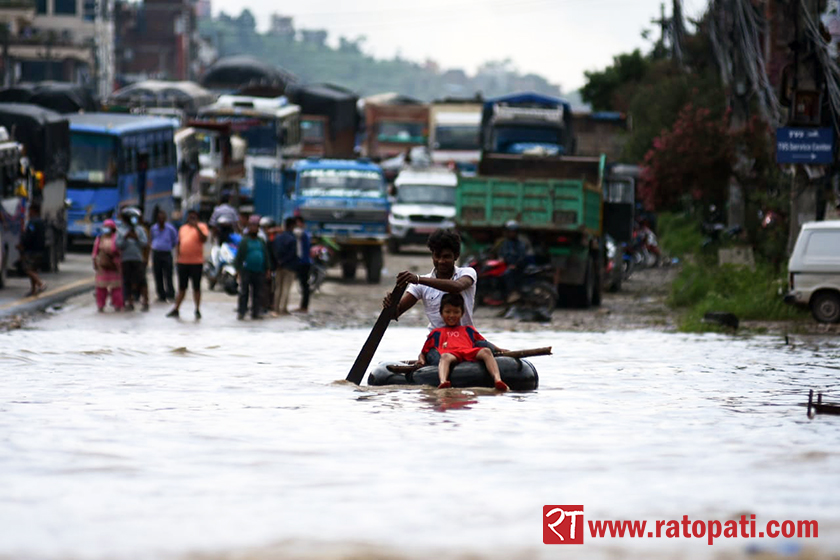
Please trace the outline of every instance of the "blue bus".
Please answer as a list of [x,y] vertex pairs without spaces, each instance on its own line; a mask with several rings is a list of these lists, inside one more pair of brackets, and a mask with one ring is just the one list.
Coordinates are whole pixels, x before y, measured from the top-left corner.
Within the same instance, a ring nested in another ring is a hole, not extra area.
[[173,186],[176,182],[177,160],[174,136],[177,123],[170,119],[136,115],[103,113],[69,115],[70,129],[70,163],[67,178],[67,197],[70,202],[68,213],[68,238],[75,241],[96,236],[103,221],[116,215],[121,205],[141,206],[146,222],[154,221],[152,213],[156,206],[170,215],[174,209]]

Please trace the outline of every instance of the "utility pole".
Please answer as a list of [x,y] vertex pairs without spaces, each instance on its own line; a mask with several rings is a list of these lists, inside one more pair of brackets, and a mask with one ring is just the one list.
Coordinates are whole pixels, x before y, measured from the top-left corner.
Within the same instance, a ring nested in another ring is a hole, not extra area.
[[3,50],[2,54],[3,68],[3,86],[7,88],[12,86],[12,74],[11,63],[9,53],[10,33],[10,24],[5,22],[0,28],[0,33],[2,33]]
[[651,23],[660,26],[660,40],[659,44],[661,45],[664,51],[666,39],[669,33],[669,29],[671,25],[671,19],[666,18],[665,9],[665,4],[661,2],[660,7],[660,18],[651,20]]

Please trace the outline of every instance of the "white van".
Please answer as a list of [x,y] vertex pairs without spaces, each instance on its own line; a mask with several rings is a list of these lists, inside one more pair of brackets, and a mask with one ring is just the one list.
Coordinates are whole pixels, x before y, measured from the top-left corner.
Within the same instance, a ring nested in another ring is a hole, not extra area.
[[401,171],[395,180],[396,198],[392,205],[389,220],[390,231],[389,250],[396,254],[404,244],[425,244],[430,233],[437,229],[454,227],[455,207],[455,197],[458,180],[456,173],[447,169],[429,168],[420,170],[408,169]]
[[784,299],[786,303],[810,308],[815,320],[824,323],[840,323],[840,220],[834,221],[810,222],[803,225],[788,264],[789,274],[789,290]]

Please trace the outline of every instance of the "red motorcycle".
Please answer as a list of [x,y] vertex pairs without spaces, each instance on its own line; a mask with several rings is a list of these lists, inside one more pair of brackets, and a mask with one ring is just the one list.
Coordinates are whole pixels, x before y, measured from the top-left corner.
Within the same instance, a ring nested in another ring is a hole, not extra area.
[[[550,264],[541,266],[529,264],[520,270],[515,269],[510,271],[508,265],[502,259],[488,258],[483,256],[469,259],[467,265],[475,269],[477,274],[476,291],[476,304],[494,306],[513,305],[543,311],[549,314],[557,307],[558,295],[555,285],[547,279],[553,277],[553,268]],[[511,300],[511,295],[506,288],[506,274],[514,274],[513,283],[517,288],[518,296]]]

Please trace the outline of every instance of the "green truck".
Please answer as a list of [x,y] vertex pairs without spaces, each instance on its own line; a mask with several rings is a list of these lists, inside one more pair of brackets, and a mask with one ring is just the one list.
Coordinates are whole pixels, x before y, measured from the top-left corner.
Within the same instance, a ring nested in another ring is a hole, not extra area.
[[504,224],[511,219],[517,221],[522,232],[530,238],[537,260],[551,264],[554,272],[553,283],[568,303],[580,307],[600,304],[603,255],[603,182],[605,170],[605,157],[549,156],[533,156],[484,152],[482,156],[478,176],[460,176],[456,198],[456,225],[463,235],[467,251],[482,251],[491,246],[502,234]]

